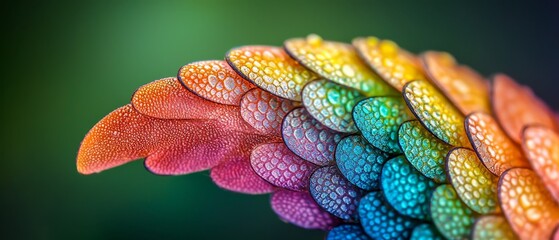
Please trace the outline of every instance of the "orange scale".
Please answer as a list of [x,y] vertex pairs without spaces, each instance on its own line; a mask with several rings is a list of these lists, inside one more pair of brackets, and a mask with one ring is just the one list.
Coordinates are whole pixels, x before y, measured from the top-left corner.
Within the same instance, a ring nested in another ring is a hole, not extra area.
[[541,181],[536,173],[529,169],[523,168],[513,168],[504,172],[500,179],[499,183],[498,194],[502,209],[511,227],[517,234],[520,239],[549,239],[552,235],[554,228],[559,222],[559,205],[553,199]]
[[500,127],[496,120],[489,114],[481,112],[477,112],[471,114],[466,117],[465,124],[466,131],[472,145],[476,153],[483,163],[494,175],[499,176],[505,171],[511,168],[518,167],[528,167],[530,166],[528,162],[521,151],[520,146],[513,142]]
[[232,105],[239,105],[241,100],[242,95],[255,86],[236,73],[225,61],[204,61],[188,64],[180,68],[178,74],[178,78],[182,85],[194,93],[208,100],[218,103]]
[[451,54],[443,52],[434,52],[430,51],[423,54],[422,59],[427,73],[431,80],[436,84],[464,115],[477,111],[481,111],[490,112],[489,87],[489,83],[478,73],[466,66],[458,64]]
[[555,200],[559,202],[559,135],[554,131],[548,128],[541,126],[531,126],[526,128],[523,133],[523,137],[522,146],[524,151],[533,167],[534,171],[540,176],[540,178],[551,194],[554,196]]
[[555,130],[556,118],[543,101],[536,97],[530,88],[521,85],[517,83],[512,79],[506,75],[502,74],[494,75],[491,100],[492,102],[492,108],[499,122],[505,131],[515,142],[520,143],[522,139],[521,136],[523,128],[528,125],[538,124]]

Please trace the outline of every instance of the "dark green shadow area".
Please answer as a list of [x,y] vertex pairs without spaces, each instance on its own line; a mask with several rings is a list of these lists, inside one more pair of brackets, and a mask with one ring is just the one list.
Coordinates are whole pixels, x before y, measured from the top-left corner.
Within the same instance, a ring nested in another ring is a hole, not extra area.
[[137,87],[156,79],[175,75],[179,67],[192,61],[222,58],[228,49],[241,45],[259,44],[280,45],[285,39],[316,33],[327,39],[346,41],[358,36],[372,35],[393,40],[414,53],[429,49],[450,51],[460,60],[487,75],[497,72],[504,72],[530,86],[555,109],[559,109],[558,81],[557,68],[559,64],[559,6],[551,1],[490,3],[470,1],[461,5],[444,1],[431,1],[427,4],[416,1],[301,1],[75,1],[7,3],[1,10],[2,83],[0,90],[2,107],[1,124],[1,171],[0,178],[2,215],[1,235],[3,239],[322,239],[323,232],[303,230],[280,221],[270,209],[267,196],[249,196],[223,191],[212,184],[207,172],[177,177],[154,176],[145,170],[140,160],[93,176],[80,176],[75,169],[75,156],[81,140],[93,124],[117,107],[126,104]]

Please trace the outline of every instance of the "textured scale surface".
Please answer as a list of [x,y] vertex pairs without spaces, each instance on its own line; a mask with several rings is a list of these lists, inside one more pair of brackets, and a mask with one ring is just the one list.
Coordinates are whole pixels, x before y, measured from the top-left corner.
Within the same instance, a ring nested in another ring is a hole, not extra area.
[[429,51],[422,55],[422,61],[431,80],[436,84],[465,116],[473,112],[490,112],[489,95],[489,85],[487,81],[475,71],[466,66],[460,65],[457,63],[453,56],[448,53]]
[[364,197],[360,202],[359,207],[359,212],[360,220],[366,233],[374,239],[408,239],[413,229],[417,224],[417,222],[401,215],[387,204],[384,199],[382,192],[371,192]]
[[442,240],[444,239],[440,234],[436,228],[436,227],[431,224],[424,223],[415,227],[410,238],[410,240]]
[[464,239],[468,237],[474,222],[474,214],[466,205],[462,203],[455,191],[451,185],[445,184],[446,185],[441,185],[436,188],[431,199],[430,210],[433,221],[442,235],[449,239]]
[[469,140],[468,140],[463,126],[464,120],[464,116],[446,99],[442,93],[429,83],[425,81],[416,80],[409,83],[404,87],[403,93],[408,105],[412,111],[424,126],[436,136],[447,143],[456,146],[469,146]]
[[343,132],[354,132],[357,130],[352,117],[352,109],[358,101],[364,98],[364,96],[356,90],[346,87],[340,85],[324,79],[320,79],[307,84],[303,90],[303,104],[312,116],[326,126],[336,131]]
[[448,153],[446,163],[450,180],[457,193],[464,203],[471,209],[479,213],[484,214],[493,213],[498,210],[497,201],[497,183],[498,179],[486,169],[473,151],[465,148],[455,148]]
[[326,240],[370,240],[370,238],[364,232],[360,225],[346,224],[345,225],[341,225],[336,227],[329,231],[328,236],[327,234]]
[[480,217],[476,221],[472,233],[472,240],[494,239],[499,240],[499,239],[506,240],[508,239],[511,240],[517,239],[516,235],[512,231],[506,220],[503,216],[499,215],[487,215]]
[[254,148],[251,155],[251,166],[257,174],[265,180],[274,185],[286,189],[298,191],[306,191],[309,186],[309,180],[312,173],[316,170],[317,166],[297,156],[288,149],[284,143],[267,143]]
[[296,107],[298,103],[287,100],[278,97],[259,89],[252,89],[243,95],[240,106],[241,115],[243,119],[256,129],[265,134],[271,134],[281,136],[281,126],[283,119],[287,113]]
[[304,38],[288,39],[283,46],[244,46],[229,50],[224,59],[195,62],[181,67],[176,77],[160,79],[140,87],[133,95],[130,103],[111,112],[94,126],[83,139],[77,157],[77,171],[83,174],[97,173],[139,159],[144,159],[144,166],[155,175],[179,175],[209,170],[209,176],[216,185],[227,190],[248,194],[270,194],[270,206],[283,222],[303,228],[327,231],[326,240],[357,239],[559,239],[559,113],[554,113],[530,89],[499,73],[490,81],[465,65],[461,65],[448,53],[431,51],[416,55],[401,48],[395,42],[369,37],[355,38],[351,44],[323,40],[315,34]]
[[373,97],[360,101],[353,109],[353,118],[357,127],[363,136],[374,146],[382,150],[391,154],[397,154],[402,152],[398,143],[398,129],[403,122],[411,119],[413,116],[406,107],[404,100],[400,97]]
[[389,40],[380,40],[375,37],[369,37],[367,38],[358,38],[353,41],[353,44],[365,61],[386,81],[399,91],[401,91],[406,83],[415,80],[427,80],[420,65],[421,64],[418,58],[402,49],[395,43]]
[[432,179],[436,182],[441,183],[446,181],[445,160],[446,155],[452,147],[438,139],[422,126],[420,122],[416,120],[404,122],[401,126],[398,132],[399,138],[399,143],[408,161],[419,171],[425,176]]
[[267,91],[280,97],[296,101],[301,101],[301,91],[307,82],[317,78],[316,74],[308,70],[289,57],[282,48],[269,46],[246,46],[233,49],[227,53],[226,58],[233,68],[244,77],[259,87]]
[[512,228],[518,235],[522,239],[550,239],[554,227],[559,223],[559,205],[554,200],[536,174],[531,170],[523,168],[513,168],[505,172],[501,178],[499,189],[499,197],[505,215]]
[[336,162],[339,169],[346,179],[359,188],[366,190],[380,190],[380,180],[383,164],[389,159],[389,155],[372,146],[362,137],[358,135],[353,135],[343,138],[338,144],[336,150]]
[[465,123],[466,131],[474,149],[488,170],[497,176],[499,176],[505,171],[511,168],[518,167],[528,167],[529,164],[521,151],[518,147],[505,133],[500,127],[498,123],[491,115],[481,112],[477,112],[467,116]]
[[303,228],[312,229],[323,229],[325,230],[330,228],[338,223],[338,219],[333,216],[319,207],[309,194],[308,192],[297,192],[286,190],[281,190],[272,194],[271,201],[272,209],[284,220]]
[[244,80],[241,76],[237,75],[231,67],[224,61],[219,61],[203,61],[189,64],[184,66],[179,69],[178,78],[185,87],[203,98],[219,103],[231,105],[238,105],[243,94],[256,86]]
[[306,160],[321,166],[331,164],[334,160],[334,152],[337,144],[343,136],[343,134],[334,131],[323,125],[315,119],[303,108],[296,108],[287,115],[284,120],[282,126],[282,135],[285,143],[294,153]]
[[395,93],[393,89],[364,64],[353,47],[349,44],[322,40],[319,36],[314,35],[310,35],[305,39],[300,38],[287,40],[284,44],[288,53],[303,65],[327,79],[331,80],[336,83],[356,89],[361,91],[369,96],[387,95],[389,93]]
[[387,161],[382,170],[382,177],[381,179],[383,192],[388,203],[401,214],[413,218],[425,220],[429,220],[430,216],[429,207],[431,195],[436,186],[436,184],[416,170],[407,161],[402,155]]
[[541,126],[531,126],[524,130],[522,145],[527,156],[536,173],[538,174],[541,180],[555,199],[557,201],[559,201],[559,135],[552,130]]
[[541,125],[555,130],[555,123],[554,116],[542,101],[538,98],[534,94],[530,88],[521,85],[517,83],[509,77],[503,74],[499,74],[493,77],[493,86],[491,98],[493,109],[497,118],[505,131],[515,142],[520,143],[522,139],[521,137],[523,128],[529,125]]
[[357,219],[357,208],[361,196],[363,195],[364,191],[351,184],[348,180],[347,181],[335,166],[326,166],[316,170],[311,177],[310,182],[310,193],[319,205],[327,211],[340,218],[346,220]]

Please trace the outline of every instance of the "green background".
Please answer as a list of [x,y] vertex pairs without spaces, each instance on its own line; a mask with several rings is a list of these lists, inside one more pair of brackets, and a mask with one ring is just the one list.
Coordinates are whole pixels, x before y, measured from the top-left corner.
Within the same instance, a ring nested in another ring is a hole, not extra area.
[[221,190],[212,183],[207,172],[177,177],[165,177],[149,174],[140,160],[96,175],[82,176],[75,171],[75,158],[81,139],[96,122],[112,110],[127,103],[134,90],[141,85],[162,77],[174,76],[181,65],[197,60],[222,59],[228,49],[241,45],[258,44],[281,45],[286,38],[305,36],[309,33],[318,33],[326,39],[348,41],[357,36],[372,35],[392,39],[410,51],[419,52],[429,49],[450,51],[462,62],[470,65],[486,75],[502,71],[529,85],[552,106],[559,107],[558,85],[559,51],[559,9],[556,3],[528,1],[524,3],[507,2],[453,4],[446,1],[340,1],[213,1],[185,2],[104,1],[84,2],[78,1],[9,3],[2,8],[2,84],[1,88],[2,108],[1,195],[2,221],[0,235],[4,239],[144,239],[322,239],[322,232],[303,230],[280,221],[270,209],[267,196],[248,196]]

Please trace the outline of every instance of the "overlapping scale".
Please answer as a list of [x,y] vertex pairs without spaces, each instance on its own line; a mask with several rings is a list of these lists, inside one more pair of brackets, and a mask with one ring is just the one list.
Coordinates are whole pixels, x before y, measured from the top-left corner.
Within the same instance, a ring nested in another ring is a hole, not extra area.
[[301,92],[306,83],[317,78],[317,75],[307,69],[294,60],[280,47],[264,46],[245,46],[230,50],[226,55],[226,59],[231,66],[240,74],[261,88],[275,95],[288,99],[296,101],[301,101]]
[[382,192],[379,191],[375,192],[371,192],[361,199],[358,210],[361,223],[366,233],[373,239],[408,239],[418,222],[401,215],[386,203]]
[[338,224],[339,220],[318,206],[308,192],[298,192],[286,190],[280,190],[273,193],[271,199],[271,205],[273,210],[285,221],[307,229],[319,229],[326,230]]
[[440,235],[440,234],[434,225],[428,223],[424,223],[419,225],[415,227],[410,238],[410,240],[444,240],[444,237]]
[[[146,157],[145,166],[151,171],[158,174],[169,175],[185,174],[205,170],[216,166],[230,157],[244,156],[249,153],[253,146],[272,139],[268,137],[254,134],[241,132],[234,124],[222,123],[212,120],[171,120],[152,118],[139,113],[129,104],[112,112],[93,127],[83,140],[78,153],[77,162],[78,171],[83,174],[89,174],[99,172],[137,159]],[[220,109],[212,109],[217,113]],[[207,143],[200,146],[199,142]]]
[[465,115],[478,111],[490,112],[489,87],[489,83],[480,75],[469,67],[457,63],[453,56],[448,53],[442,52],[436,52],[430,51],[423,54],[422,58],[426,71],[430,78],[442,91],[459,110]]
[[416,120],[411,120],[403,123],[398,131],[399,143],[408,161],[419,171],[425,176],[439,183],[446,182],[445,161],[446,155],[452,147],[434,136],[422,126],[420,122]]
[[336,144],[340,141],[344,134],[332,130],[323,125],[315,119],[303,108],[297,108],[288,113],[288,114],[284,119],[282,126],[282,132],[283,140],[290,150],[302,158],[315,164],[323,166],[334,162],[334,155]]
[[455,148],[448,153],[446,161],[446,165],[451,184],[454,188],[464,203],[471,209],[479,213],[484,214],[493,213],[498,211],[497,186],[498,178],[489,172],[477,157],[474,151],[464,148]]
[[550,239],[553,230],[559,222],[559,205],[554,200],[541,181],[536,173],[529,169],[521,168],[513,168],[504,172],[500,179],[499,192],[499,198],[502,209],[511,227],[516,233],[520,239]]
[[242,98],[240,107],[241,115],[245,121],[246,121],[257,130],[264,134],[271,134],[279,136],[281,135],[281,125],[284,118],[287,113],[296,107],[299,103],[280,98],[262,90],[256,88],[247,92]]
[[404,97],[410,109],[427,129],[440,139],[454,146],[469,146],[469,141],[464,129],[464,116],[451,104],[447,98],[432,85],[426,81],[417,80],[406,84],[403,91]]
[[504,217],[505,216],[499,215],[485,215],[478,218],[475,223],[472,232],[472,240],[483,240],[487,239],[502,240],[513,240],[517,238]]
[[310,82],[304,87],[302,96],[303,100],[303,104],[309,113],[316,119],[324,125],[336,131],[343,132],[354,132],[357,130],[352,117],[352,110],[356,103],[365,97],[358,91],[335,83],[325,79],[321,79]]
[[404,100],[400,97],[372,97],[361,101],[353,108],[353,118],[357,127],[363,136],[374,146],[382,150],[391,154],[397,154],[402,152],[398,143],[398,129],[403,122],[412,119],[413,115],[409,111]]
[[211,169],[210,176],[215,184],[227,190],[249,194],[259,194],[270,193],[274,191],[274,187],[255,173],[253,169],[251,168],[249,156],[237,156]]
[[327,235],[326,240],[370,240],[369,236],[364,232],[361,226],[352,224],[344,224],[336,227],[329,231]]
[[435,182],[427,178],[413,168],[403,155],[401,155],[386,162],[382,170],[382,177],[381,179],[383,192],[388,203],[401,214],[406,216],[423,220],[430,220],[430,215],[429,208],[431,195],[436,186]]
[[204,61],[188,64],[180,68],[178,74],[178,78],[182,85],[194,93],[204,98],[217,103],[232,105],[239,105],[242,95],[255,86],[236,73],[225,61],[213,60],[215,61]]
[[354,135],[343,138],[336,147],[336,162],[340,171],[348,181],[360,188],[366,190],[376,190],[380,189],[380,180],[383,164],[389,159],[389,155],[372,146],[360,135]]
[[541,125],[555,130],[555,119],[553,114],[541,100],[534,94],[530,88],[519,84],[509,77],[503,74],[494,75],[493,82],[492,94],[491,98],[493,110],[499,122],[505,131],[515,142],[520,143],[522,140],[522,132],[523,128],[529,125]]
[[255,172],[261,177],[273,185],[283,188],[298,191],[307,191],[309,186],[309,180],[311,175],[317,167],[317,166],[297,156],[288,149],[284,143],[267,143],[254,148],[251,155],[251,165]]
[[369,37],[365,38],[357,38],[353,40],[353,46],[356,48],[360,55],[381,77],[400,92],[405,84],[413,80],[428,80],[425,76],[419,59],[415,56],[402,49],[395,43],[389,40],[380,40],[375,37]]
[[339,84],[359,90],[369,96],[381,96],[396,92],[366,66],[362,61],[353,47],[349,44],[322,40],[318,35],[309,35],[306,39],[300,38],[286,40],[284,46],[289,55],[306,67],[322,76]]
[[530,126],[524,130],[522,146],[533,168],[556,201],[559,202],[559,135],[554,131],[548,128],[541,126]]
[[139,113],[156,118],[165,119],[175,119],[206,120],[211,119],[236,128],[240,131],[254,132],[255,129],[246,123],[241,117],[240,112],[240,108],[236,106],[225,105],[206,100],[184,88],[176,78],[164,78],[150,83],[140,87],[134,94],[130,103]]
[[462,203],[452,186],[448,184],[444,184],[437,187],[433,193],[430,208],[432,218],[435,225],[441,234],[448,239],[466,239],[470,234],[471,229],[474,223],[474,213],[463,203]]
[[467,116],[465,122],[466,131],[472,145],[478,156],[486,167],[495,175],[499,176],[508,169],[515,167],[529,167],[529,164],[517,144],[512,141],[500,127],[496,120],[491,115],[481,112],[476,112]]
[[312,175],[310,181],[310,191],[311,195],[319,205],[327,211],[344,220],[353,220],[357,219],[357,208],[361,197],[364,193],[364,191],[351,184],[348,180],[347,181],[335,166],[328,166],[317,169]]

